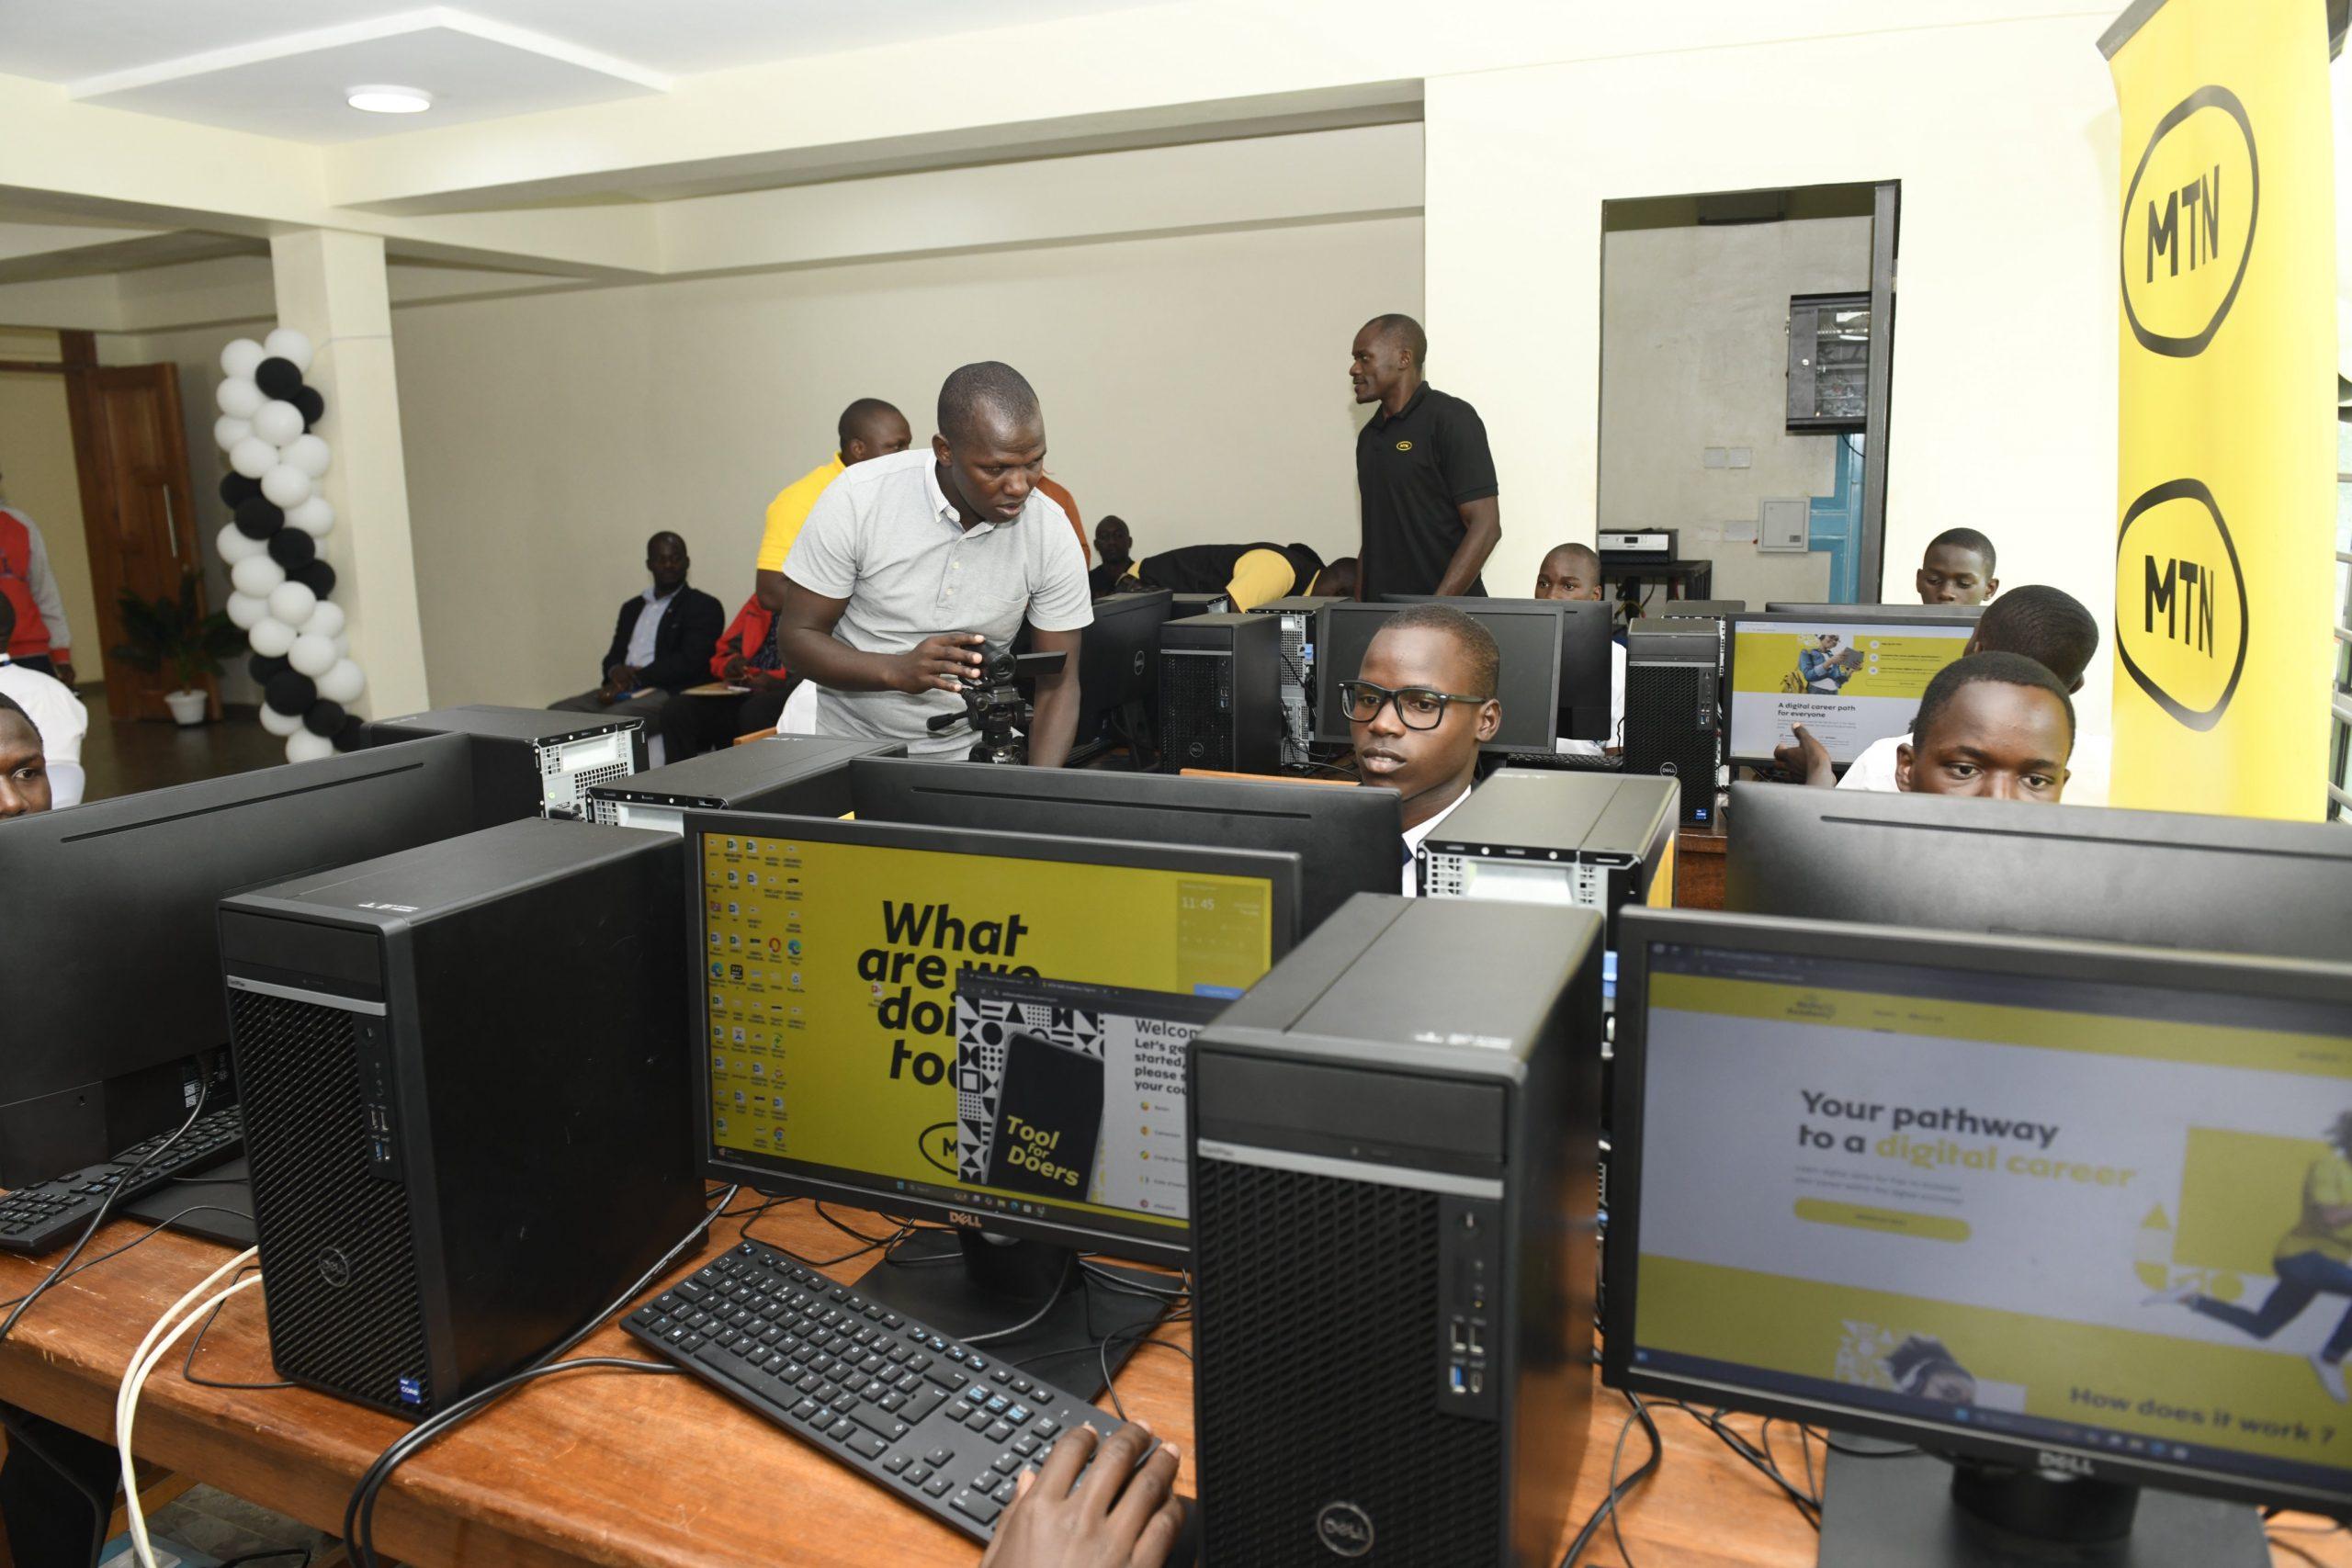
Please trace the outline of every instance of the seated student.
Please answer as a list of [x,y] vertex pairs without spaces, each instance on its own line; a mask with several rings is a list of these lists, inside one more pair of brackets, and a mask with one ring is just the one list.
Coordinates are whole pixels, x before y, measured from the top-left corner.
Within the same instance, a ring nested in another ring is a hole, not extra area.
[[[1533,597],[1544,600],[1600,602],[1603,597],[1600,558],[1592,548],[1578,543],[1566,543],[1553,548],[1540,565]],[[1618,750],[1623,745],[1627,661],[1625,644],[1612,639],[1610,649],[1611,664],[1610,736],[1605,742],[1563,739],[1555,740],[1555,748],[1560,753],[1591,755]]]
[[602,686],[550,705],[556,710],[636,716],[653,725],[679,690],[707,680],[710,661],[725,615],[718,599],[686,585],[690,561],[684,542],[676,533],[664,531],[648,540],[646,565],[652,585],[620,606],[614,635],[604,660]]
[[[1164,1442],[1138,1463],[1150,1438],[1148,1424],[1136,1420],[1103,1440],[1091,1425],[1081,1426],[1057,1442],[1041,1467],[1020,1473],[1013,1500],[998,1522],[993,1538],[980,1561],[980,1568],[1159,1568],[1170,1561],[1185,1530],[1187,1507],[1172,1492],[1182,1456],[1178,1449]],[[1098,1461],[1080,1474],[1100,1446]]]
[[[2070,694],[2081,691],[2085,672],[2099,646],[2098,626],[2089,611],[2065,592],[2044,584],[2018,588],[1987,607],[1962,653],[2009,652],[2033,660],[2060,678]],[[1836,777],[1827,750],[1800,724],[1794,744],[1776,748],[1776,761],[1808,784],[1894,793],[1897,752],[1911,736],[1883,738],[1864,750],[1849,767],[1842,779]]]
[[1971,528],[1956,527],[1939,534],[1928,546],[1915,581],[1922,604],[1980,604],[1994,599],[1998,588],[1995,546],[1984,534]]
[[2056,804],[2064,792],[2075,735],[2075,714],[2069,694],[2059,678],[2033,660],[2014,653],[1989,652],[1965,656],[1936,674],[1923,697],[1911,742],[1898,749],[1897,783],[1900,791]]
[[86,781],[79,757],[89,722],[87,711],[66,683],[43,671],[13,660],[5,651],[15,630],[16,611],[8,598],[0,595],[0,697],[8,698],[33,721],[40,736],[47,769],[51,807],[66,808],[81,804]]
[[708,665],[713,679],[745,689],[737,694],[688,696],[666,705],[658,726],[664,744],[664,763],[676,762],[729,743],[737,737],[774,728],[794,683],[783,666],[773,635],[774,617],[755,595],[746,601],[719,639]]
[[1144,588],[1198,593],[1224,593],[1238,613],[1283,597],[1341,593],[1339,583],[1345,582],[1347,596],[1352,596],[1356,561],[1347,557],[1327,568],[1317,551],[1304,543],[1202,544],[1164,552],[1137,563],[1127,580]]
[[1500,659],[1493,636],[1476,620],[1447,604],[1413,604],[1399,611],[1372,637],[1355,679],[1340,682],[1340,700],[1349,721],[1362,783],[1393,787],[1400,793],[1403,828],[1401,891],[1408,897],[1417,893],[1414,852],[1430,832],[1466,797],[1476,779],[1480,744],[1494,738],[1501,723],[1502,706],[1497,696]]
[[1118,515],[1106,515],[1099,520],[1094,532],[1094,548],[1100,561],[1088,572],[1091,596],[1099,599],[1118,592],[1121,580],[1133,574],[1132,536],[1127,525]]
[[6,695],[0,695],[0,819],[48,811],[51,807],[51,793],[40,731],[26,710]]

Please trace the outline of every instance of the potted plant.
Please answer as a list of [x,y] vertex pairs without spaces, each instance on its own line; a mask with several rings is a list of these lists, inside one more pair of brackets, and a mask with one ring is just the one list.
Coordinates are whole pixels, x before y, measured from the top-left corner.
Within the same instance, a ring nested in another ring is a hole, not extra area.
[[178,596],[147,601],[126,587],[117,601],[126,642],[109,650],[112,658],[151,674],[169,669],[179,686],[164,695],[176,723],[187,727],[204,722],[210,694],[198,684],[206,677],[222,673],[222,660],[237,653],[245,644],[245,636],[221,611],[204,615],[198,611],[197,576],[184,573]]

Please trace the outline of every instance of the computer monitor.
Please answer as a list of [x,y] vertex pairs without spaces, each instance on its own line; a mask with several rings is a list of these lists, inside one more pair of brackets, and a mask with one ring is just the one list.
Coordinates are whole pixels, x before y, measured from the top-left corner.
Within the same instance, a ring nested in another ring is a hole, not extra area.
[[[962,1335],[1032,1323],[1019,1343],[1093,1350],[1114,1303],[1086,1292],[1064,1298],[1080,1251],[1181,1264],[1189,1255],[1183,1071],[1186,1044],[1204,1024],[1261,977],[1296,939],[1301,876],[1297,855],[855,821],[691,812],[685,827],[695,988],[692,1037],[707,1043],[699,1158],[710,1177],[947,1224],[963,1238],[964,1269],[918,1267],[902,1247],[859,1287],[918,1319]],[[996,1347],[1008,1363],[1023,1354],[1010,1338]]]
[[11,890],[0,996],[0,1183],[13,1188],[97,1163],[183,1119],[202,1056],[227,1045],[215,908],[226,894],[465,833],[476,827],[473,760],[465,737],[447,735],[254,771],[0,821],[0,886]]
[[[1383,595],[1384,604],[1444,604],[1482,620],[1500,641],[1503,632],[1490,615],[1533,612],[1557,612],[1562,619],[1555,736],[1563,738],[1614,742],[1611,694],[1611,647],[1615,627],[1615,605],[1604,601],[1567,601],[1400,595]],[[1550,750],[1548,745],[1513,750]]]
[[1647,602],[1643,607],[1642,619],[1699,618],[1718,618],[1743,612],[1747,608],[1746,601],[1664,599]]
[[1798,615],[1833,619],[1885,613],[1905,617],[1953,619],[1973,624],[1981,617],[1984,604],[1861,604],[1818,602],[1767,602],[1765,611],[1776,615]]
[[1401,816],[1396,792],[1382,787],[1342,788],[1102,771],[1058,771],[859,758],[849,768],[850,798],[856,819],[1148,842],[1295,852],[1300,857],[1303,886],[1301,935],[1313,931],[1356,892],[1396,893],[1400,885]]
[[1159,629],[1170,616],[1173,595],[1165,590],[1116,594],[1093,602],[1093,622],[1085,630],[1079,655],[1080,712],[1078,736],[1082,742],[1105,735],[1135,743],[1136,731],[1155,696]]
[[[1821,1561],[1917,1565],[2055,1560],[2049,1537],[2130,1534],[2132,1564],[2268,1562],[2256,1510],[2199,1502],[2180,1493],[2343,1513],[2352,1503],[2352,1432],[2333,1332],[2344,1314],[2338,1235],[2324,1207],[2352,1178],[2352,966],[1643,908],[1623,921],[1616,1031],[1604,1380],[1617,1388],[1916,1445],[1938,1459],[1829,1455]],[[1960,1540],[1977,1519],[2042,1544],[2010,1555]]]
[[[1556,614],[1494,609],[1497,601],[1453,600],[1445,602],[1472,615],[1495,637],[1502,658],[1498,693],[1502,704],[1502,721],[1494,739],[1480,749],[1497,754],[1553,750],[1558,709],[1562,639],[1566,617]],[[1315,714],[1317,741],[1345,746],[1351,742],[1351,730],[1338,695],[1340,683],[1355,679],[1374,637],[1403,607],[1396,604],[1340,602],[1328,604],[1317,614]]]
[[1724,908],[1755,914],[2122,942],[2145,945],[2352,961],[2352,836],[2341,825],[1742,783],[1730,790]]
[[1961,657],[1974,629],[1967,618],[1846,605],[1834,614],[1740,615],[1728,618],[1725,652],[1726,757],[1734,764],[1770,765],[1776,747],[1793,742],[1792,725],[1803,723],[1838,763],[1849,763],[1876,740],[1907,733],[1928,684],[1943,667]]

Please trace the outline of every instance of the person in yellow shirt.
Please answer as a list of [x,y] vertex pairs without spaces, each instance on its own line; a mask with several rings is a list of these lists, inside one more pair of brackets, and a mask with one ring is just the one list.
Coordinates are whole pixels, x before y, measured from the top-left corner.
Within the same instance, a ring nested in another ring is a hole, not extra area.
[[783,489],[769,504],[756,565],[755,595],[761,606],[772,614],[782,607],[786,591],[784,563],[812,506],[835,477],[858,462],[907,450],[913,442],[908,419],[894,406],[879,399],[860,398],[844,408],[837,422],[838,455]]
[[[2338,1116],[2326,1137],[2331,1150],[2311,1163],[2303,1180],[2300,1221],[2279,1240],[2275,1254],[2276,1284],[2259,1307],[2250,1308],[2211,1299],[2192,1284],[2160,1293],[2153,1301],[2185,1304],[2197,1313],[2238,1328],[2255,1338],[2267,1340],[2303,1313],[2321,1294],[2352,1298],[2352,1111]],[[2348,1307],[2324,1347],[2307,1357],[2324,1390],[2338,1404],[2348,1403],[2342,1362],[2352,1350],[2352,1305]]]

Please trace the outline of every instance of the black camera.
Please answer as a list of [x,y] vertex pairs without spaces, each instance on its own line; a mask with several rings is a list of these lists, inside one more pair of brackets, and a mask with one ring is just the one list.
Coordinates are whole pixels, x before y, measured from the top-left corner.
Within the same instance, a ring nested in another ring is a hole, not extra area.
[[978,677],[959,682],[964,713],[938,715],[926,722],[933,732],[944,731],[958,722],[969,722],[978,737],[967,756],[973,762],[1021,765],[1028,761],[1026,733],[1034,719],[1034,705],[1022,695],[1018,682],[1061,671],[1067,660],[1066,652],[1016,654],[1007,651],[988,656]]

